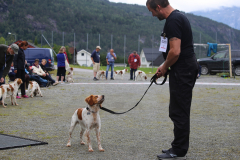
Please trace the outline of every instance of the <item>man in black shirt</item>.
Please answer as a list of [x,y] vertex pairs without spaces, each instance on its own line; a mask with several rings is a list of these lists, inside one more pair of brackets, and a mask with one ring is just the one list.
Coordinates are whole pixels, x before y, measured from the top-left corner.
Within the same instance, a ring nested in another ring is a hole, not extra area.
[[158,68],[157,73],[158,77],[164,76],[170,66],[171,70],[169,76],[170,103],[169,106],[169,116],[174,124],[174,139],[172,143],[171,142],[172,147],[167,150],[162,150],[163,154],[156,156],[160,159],[173,159],[179,157],[185,158],[189,147],[190,121],[190,112],[192,97],[192,91],[195,84],[198,71],[197,64],[193,47],[193,40],[191,27],[189,22],[185,15],[177,10],[171,7],[168,0],[147,0],[146,5],[149,11],[153,13],[151,14],[156,17],[160,20],[166,19],[165,25],[161,37],[161,42],[160,49],[163,53],[165,59],[165,63]]

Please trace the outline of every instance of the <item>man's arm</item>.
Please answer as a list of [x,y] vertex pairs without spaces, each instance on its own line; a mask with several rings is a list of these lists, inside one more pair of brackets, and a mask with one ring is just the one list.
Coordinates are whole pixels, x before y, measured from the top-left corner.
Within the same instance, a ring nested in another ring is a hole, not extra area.
[[[9,72],[11,66],[12,60],[13,62],[14,57],[15,56],[11,55],[6,63],[6,67],[4,69],[2,77],[5,78],[6,76]],[[1,77],[0,76],[0,78],[1,78]]]
[[[156,74],[157,72],[158,73],[158,78],[159,77],[164,76],[167,71],[167,69],[173,65],[178,59],[180,55],[181,51],[181,39],[174,37],[170,39],[169,38],[170,51],[169,49],[168,55],[166,59],[166,60],[163,65],[158,68]],[[160,73],[159,74],[158,72],[162,72]]]
[[95,64],[95,63],[92,57],[91,56],[92,63]]

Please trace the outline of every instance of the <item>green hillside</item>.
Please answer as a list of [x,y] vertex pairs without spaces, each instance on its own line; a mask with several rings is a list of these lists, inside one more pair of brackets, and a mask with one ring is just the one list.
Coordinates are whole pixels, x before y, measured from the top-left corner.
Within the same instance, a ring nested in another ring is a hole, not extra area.
[[[11,32],[17,35],[17,39],[29,40],[33,42],[41,43],[41,31],[51,44],[52,40],[52,30],[54,37],[54,43],[62,46],[63,40],[62,36],[64,31],[64,45],[73,46],[73,34],[75,31],[76,37],[76,50],[87,49],[87,32],[89,36],[88,48],[90,52],[99,44],[99,33],[101,38],[100,45],[104,49],[100,52],[105,53],[111,46],[111,33],[113,36],[113,47],[118,55],[123,55],[124,49],[123,50],[124,36],[126,34],[126,53],[127,55],[134,50],[138,50],[138,35],[140,35],[140,48],[147,47],[152,47],[152,35],[154,35],[154,47],[158,47],[161,32],[163,28],[164,21],[161,22],[154,18],[145,6],[133,5],[117,3],[112,3],[107,0],[23,0],[19,1],[15,0],[0,0],[0,37],[4,37],[8,44],[14,40],[14,36],[7,33]],[[201,31],[202,43],[212,42],[216,42],[216,31],[218,35],[218,43],[233,43],[233,48],[239,48],[240,44],[240,31],[233,29],[221,23],[218,23],[209,19],[198,16],[187,14],[193,29],[194,42],[199,43],[200,39],[199,37]]]

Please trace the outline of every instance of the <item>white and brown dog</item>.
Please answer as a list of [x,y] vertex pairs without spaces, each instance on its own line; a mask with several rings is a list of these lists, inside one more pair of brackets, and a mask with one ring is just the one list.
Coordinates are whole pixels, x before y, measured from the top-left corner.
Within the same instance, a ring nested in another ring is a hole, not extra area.
[[16,101],[16,96],[19,88],[22,83],[23,83],[21,79],[20,78],[16,78],[18,79],[15,79],[13,83],[1,85],[0,90],[0,97],[2,97],[2,103],[3,107],[7,107],[4,104],[4,100],[5,100],[7,95],[10,95],[12,105],[18,105]]
[[104,99],[104,95],[91,95],[85,99],[86,102],[89,106],[86,108],[80,108],[75,111],[73,115],[71,120],[71,124],[69,132],[69,139],[67,145],[69,148],[71,145],[71,136],[76,124],[80,124],[81,125],[80,140],[82,145],[84,145],[83,138],[82,140],[83,135],[86,135],[88,147],[88,151],[90,152],[94,152],[93,151],[90,139],[90,131],[91,129],[95,129],[98,143],[98,147],[99,151],[103,152],[104,150],[101,145],[100,138],[100,134],[101,122],[99,112],[102,102],[103,104]]
[[124,70],[120,70],[114,71],[115,75],[114,73],[114,79],[115,79],[117,75],[121,75],[121,76],[123,80],[123,75],[129,70],[127,69],[122,69]]
[[99,80],[102,76],[102,81],[104,77],[106,80],[106,71],[100,70],[102,71],[98,71],[96,76]]
[[28,96],[33,97],[33,95],[36,96],[37,94],[41,94],[40,95],[42,98],[43,96],[41,92],[40,87],[38,83],[34,81],[29,81],[28,90]]
[[135,81],[137,81],[137,78],[140,77],[142,81],[143,79],[147,80],[147,77],[144,71],[138,70],[135,72]]
[[73,83],[74,82],[73,79],[73,70],[72,66],[69,70],[69,72],[67,76],[67,82],[69,82]]

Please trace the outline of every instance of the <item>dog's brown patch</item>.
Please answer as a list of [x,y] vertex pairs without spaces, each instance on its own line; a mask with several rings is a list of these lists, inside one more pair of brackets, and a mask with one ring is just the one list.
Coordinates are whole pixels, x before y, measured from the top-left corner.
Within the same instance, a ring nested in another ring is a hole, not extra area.
[[126,73],[128,70],[129,69],[125,69]]
[[71,66],[70,70],[73,71],[73,68]]
[[72,74],[70,73],[69,71],[68,75]]
[[139,72],[139,76],[141,73],[143,72]]
[[121,71],[118,73],[123,74],[123,72]]
[[21,79],[19,77],[17,80],[17,84],[19,85],[23,83]]
[[79,108],[77,112],[78,117],[81,121],[82,119],[82,113],[83,109],[81,108]]
[[98,96],[91,95],[85,99],[86,103],[87,103],[91,106],[95,104],[97,104],[97,100]]
[[9,84],[10,88],[11,88],[11,92],[15,91],[14,90],[14,87],[13,89],[12,85]]

